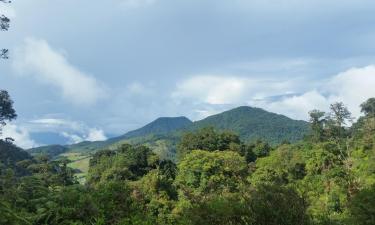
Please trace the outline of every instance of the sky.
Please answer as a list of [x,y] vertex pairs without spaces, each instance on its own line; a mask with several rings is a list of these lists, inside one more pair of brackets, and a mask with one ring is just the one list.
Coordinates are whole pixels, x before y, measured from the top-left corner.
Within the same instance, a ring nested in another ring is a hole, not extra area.
[[258,107],[296,119],[307,120],[309,111],[313,109],[328,110],[331,103],[342,100],[357,119],[361,115],[359,105],[367,99],[375,96],[375,2],[371,0],[151,0],[109,0],[105,1],[73,0],[14,0],[10,5],[0,4],[0,14],[4,14],[12,19],[10,31],[0,33],[0,47],[11,49],[10,59],[0,61],[0,88],[9,91],[19,118],[3,128],[3,136],[12,136],[19,146],[26,148],[49,144],[63,144],[106,139],[140,127],[162,116],[185,116],[194,121],[242,105]]

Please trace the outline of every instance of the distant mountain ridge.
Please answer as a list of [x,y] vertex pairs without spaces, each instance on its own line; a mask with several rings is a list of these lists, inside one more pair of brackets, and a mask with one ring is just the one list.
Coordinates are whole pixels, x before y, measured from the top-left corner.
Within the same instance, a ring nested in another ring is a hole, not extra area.
[[168,133],[187,128],[193,124],[193,122],[186,117],[183,116],[179,117],[161,117],[146,125],[145,126],[125,134],[114,139],[119,139],[117,138],[124,139],[131,138],[148,135],[157,134],[168,134]]
[[140,144],[144,144],[163,152],[169,151],[174,152],[178,141],[182,134],[187,131],[193,131],[204,127],[211,126],[219,130],[228,130],[237,133],[243,141],[251,142],[257,139],[261,139],[273,144],[278,144],[284,141],[295,142],[302,139],[309,129],[309,123],[305,121],[291,119],[283,115],[269,112],[262,109],[246,106],[242,106],[193,122],[185,117],[161,117],[140,128],[120,136],[103,141],[91,142],[82,142],[77,144],[62,146],[46,146],[38,148],[30,149],[31,154],[50,151],[58,153],[60,151],[85,152],[93,152],[102,148],[107,148],[117,144],[125,143]]
[[236,133],[245,141],[253,141],[257,139],[261,139],[273,144],[278,144],[285,141],[295,142],[302,139],[308,130],[309,128],[309,123],[305,121],[291,119],[283,115],[269,112],[260,108],[242,106],[214,115],[210,116],[194,123],[194,128],[202,128],[208,126],[212,126],[220,130],[229,130]]

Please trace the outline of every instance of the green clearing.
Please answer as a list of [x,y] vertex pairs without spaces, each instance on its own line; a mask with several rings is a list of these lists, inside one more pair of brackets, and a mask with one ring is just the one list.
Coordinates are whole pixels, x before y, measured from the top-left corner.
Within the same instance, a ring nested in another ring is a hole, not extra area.
[[78,171],[77,172],[76,174],[75,174],[78,179],[79,182],[83,184],[84,182],[85,184],[87,174],[89,169],[89,162],[91,158],[91,155],[80,153],[71,152],[69,153],[65,153],[60,156],[65,157],[71,161],[72,162],[68,164],[68,166]]

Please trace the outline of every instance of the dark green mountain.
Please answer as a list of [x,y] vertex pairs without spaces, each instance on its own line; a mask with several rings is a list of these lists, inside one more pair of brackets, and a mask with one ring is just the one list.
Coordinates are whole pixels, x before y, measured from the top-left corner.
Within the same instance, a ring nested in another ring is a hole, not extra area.
[[192,121],[185,117],[161,117],[141,128],[127,133],[114,139],[120,139],[120,140],[132,138],[145,136],[152,135],[160,135],[167,134],[190,127],[193,123]]
[[17,175],[22,175],[27,173],[27,172],[24,167],[23,167],[18,163],[25,160],[31,160],[32,158],[29,153],[16,146],[10,142],[0,140],[0,174],[2,169],[11,168],[15,171]]
[[49,146],[45,146],[29,149],[29,152],[36,155],[39,154],[43,154],[47,155],[51,158],[53,158],[53,157],[61,154],[65,152],[69,149],[67,146],[57,145],[47,145]]
[[[122,143],[141,144],[145,144],[163,155],[168,155],[168,158],[172,157],[175,151],[176,145],[184,132],[196,130],[204,127],[211,126],[217,129],[233,131],[239,135],[243,141],[253,141],[257,139],[261,139],[273,144],[278,144],[284,141],[295,142],[302,139],[308,131],[309,124],[304,121],[294,120],[282,115],[271,113],[259,108],[243,106],[215,115],[211,116],[199,121],[191,122],[187,117],[173,117],[175,118],[163,117],[158,119],[137,130],[131,131],[121,136],[109,139],[106,141],[88,142],[88,141],[76,144],[64,146],[47,146],[39,148],[31,149],[31,154],[46,153],[50,151],[61,154],[60,151],[67,152],[78,152],[85,153],[94,152],[100,149],[118,145]],[[48,154],[51,156],[57,156],[58,154]]]
[[259,108],[255,108],[246,106],[242,106],[219,114],[208,117],[205,119],[195,122],[193,127],[197,129],[209,126],[213,126],[217,129],[224,130],[229,130],[236,133],[245,141],[253,141],[257,139],[261,139],[273,144],[278,144],[284,141],[295,142],[302,139],[308,130],[310,125],[305,121],[294,120],[282,115],[271,113]]

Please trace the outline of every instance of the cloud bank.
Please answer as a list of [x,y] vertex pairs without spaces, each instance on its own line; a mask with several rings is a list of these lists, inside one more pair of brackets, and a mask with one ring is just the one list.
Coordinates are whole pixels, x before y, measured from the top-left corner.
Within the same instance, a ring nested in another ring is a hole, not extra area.
[[39,132],[48,132],[57,133],[62,136],[68,139],[69,144],[73,144],[78,143],[84,141],[103,141],[107,139],[105,133],[102,129],[90,127],[83,123],[66,119],[56,118],[42,118],[40,119],[32,120],[28,122],[27,128],[32,132],[38,133]]
[[22,148],[29,149],[27,148],[32,148],[40,145],[34,141],[30,136],[30,132],[24,127],[20,127],[14,124],[8,124],[4,127],[3,128],[2,134],[0,137],[5,138],[10,137],[14,139],[16,145]]
[[[184,80],[177,84],[175,90],[172,94],[173,99],[199,102],[211,106],[212,113],[206,109],[196,109],[202,111],[204,115],[209,115],[216,112],[215,108],[227,104],[231,107],[234,105],[249,105],[263,108],[270,111],[286,115],[293,118],[306,120],[308,117],[308,112],[313,109],[328,110],[331,103],[336,102],[344,102],[356,118],[360,117],[360,104],[367,100],[368,98],[375,97],[375,65],[371,65],[361,68],[353,68],[321,81],[312,89],[308,89],[309,85],[299,81],[271,79],[252,79],[241,76],[197,75]],[[306,86],[304,91],[301,93],[301,86]]]

